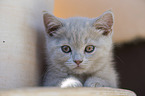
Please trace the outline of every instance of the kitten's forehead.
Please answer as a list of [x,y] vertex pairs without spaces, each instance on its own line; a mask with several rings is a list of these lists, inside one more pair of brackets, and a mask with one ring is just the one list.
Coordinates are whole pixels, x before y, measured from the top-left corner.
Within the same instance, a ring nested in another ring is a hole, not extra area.
[[67,24],[68,26],[70,24],[75,25],[79,25],[83,26],[88,25],[91,21],[91,19],[86,17],[73,17],[65,19],[65,21]]
[[86,43],[87,43],[87,39],[90,38],[91,30],[91,26],[92,28],[91,23],[92,25],[91,19],[87,18],[78,17],[74,17],[72,18],[66,19],[65,26],[66,28],[65,37],[70,41],[68,42],[77,47],[81,47],[82,46]]

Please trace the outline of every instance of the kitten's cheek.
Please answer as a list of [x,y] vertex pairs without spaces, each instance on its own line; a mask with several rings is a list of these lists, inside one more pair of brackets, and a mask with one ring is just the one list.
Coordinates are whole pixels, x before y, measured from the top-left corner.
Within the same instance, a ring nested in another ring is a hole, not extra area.
[[95,54],[86,54],[86,58],[89,60],[93,60],[91,59],[95,58]]
[[65,54],[62,56],[65,58],[64,62],[66,63],[70,61],[70,55],[68,53],[67,55]]

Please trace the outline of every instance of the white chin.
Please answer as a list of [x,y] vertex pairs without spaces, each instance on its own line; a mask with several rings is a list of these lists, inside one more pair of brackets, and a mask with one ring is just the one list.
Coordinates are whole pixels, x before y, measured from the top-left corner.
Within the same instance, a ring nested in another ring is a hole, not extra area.
[[80,67],[76,67],[72,69],[74,73],[79,74],[81,74],[85,72],[85,68]]
[[79,67],[76,65],[72,66],[68,66],[71,71],[76,74],[81,74],[86,72],[86,67],[84,66],[79,66]]

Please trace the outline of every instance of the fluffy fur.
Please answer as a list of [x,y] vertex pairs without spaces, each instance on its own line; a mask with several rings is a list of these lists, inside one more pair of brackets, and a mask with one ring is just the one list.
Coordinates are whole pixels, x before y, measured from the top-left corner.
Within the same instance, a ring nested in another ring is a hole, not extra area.
[[[57,86],[62,88],[73,87],[83,87],[81,86],[90,87],[117,87],[118,85],[118,81],[117,74],[114,68],[114,65],[112,61],[113,60],[112,55],[112,37],[113,15],[111,11],[108,11],[99,17],[91,19],[92,18],[78,17],[74,17],[66,19],[64,19],[58,18],[48,13],[44,14],[44,23],[46,30],[46,47],[47,61],[48,67],[45,76],[43,80],[43,85],[46,86]],[[88,53],[84,51],[86,47],[86,46],[91,45],[95,46],[94,52]],[[64,53],[61,48],[61,47],[65,45],[66,45],[70,47],[72,52],[68,53]],[[80,60],[83,62],[79,64],[79,68],[78,65],[73,61],[76,60]]]

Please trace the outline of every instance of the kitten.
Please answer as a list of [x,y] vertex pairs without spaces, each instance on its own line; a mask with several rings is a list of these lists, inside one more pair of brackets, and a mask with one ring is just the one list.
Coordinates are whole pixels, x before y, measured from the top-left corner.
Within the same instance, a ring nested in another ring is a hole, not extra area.
[[46,49],[48,68],[43,81],[43,85],[46,86],[55,86],[63,88],[72,87],[83,87],[81,86],[88,87],[118,87],[118,79],[117,74],[114,68],[114,65],[112,61],[113,60],[112,55],[113,57],[112,50],[112,37],[113,15],[111,11],[108,11],[99,17],[91,19],[90,18],[78,17],[74,17],[66,19],[61,19],[47,13],[44,14],[44,23],[46,30]]

